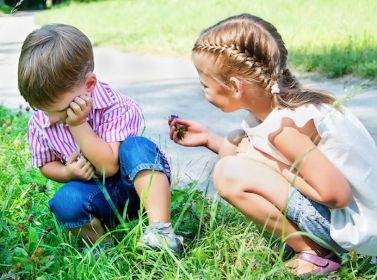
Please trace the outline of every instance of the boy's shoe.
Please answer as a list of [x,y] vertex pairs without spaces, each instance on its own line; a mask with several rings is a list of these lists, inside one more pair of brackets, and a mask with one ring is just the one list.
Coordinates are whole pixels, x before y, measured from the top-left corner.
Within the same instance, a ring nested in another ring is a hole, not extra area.
[[107,257],[108,256],[108,252],[107,249],[111,247],[111,243],[101,243],[94,247],[85,247],[83,250],[83,254],[85,255],[92,250],[93,256],[97,259],[99,258],[101,254],[103,254]]
[[162,250],[165,245],[170,248],[173,254],[177,256],[183,251],[183,237],[176,235],[170,228],[172,223],[163,223],[158,221],[154,221],[153,223],[146,228],[143,235],[140,240],[138,244],[141,248],[142,247],[150,248],[156,250]]

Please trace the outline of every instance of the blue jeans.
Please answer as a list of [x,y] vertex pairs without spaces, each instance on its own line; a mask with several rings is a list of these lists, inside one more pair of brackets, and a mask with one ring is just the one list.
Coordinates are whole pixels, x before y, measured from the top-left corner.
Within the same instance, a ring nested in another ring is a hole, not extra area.
[[[129,137],[121,143],[119,151],[119,161],[120,163],[119,172],[115,175],[106,179],[105,184],[107,191],[120,214],[126,213],[129,219],[137,218],[140,208],[140,200],[133,184],[134,179],[138,172],[145,170],[151,170],[160,171],[166,174],[170,183],[170,169],[165,157],[156,145],[148,139],[144,137]],[[72,181],[62,186],[48,203],[51,211],[54,213],[59,223],[66,228],[75,228],[80,227],[89,223],[93,217],[99,218],[102,223],[109,223],[114,214],[110,205],[100,188],[94,180],[88,181]],[[103,179],[99,179],[101,183]],[[127,209],[124,208],[127,204]]]
[[343,253],[348,252],[341,247],[331,238],[330,231],[330,212],[328,207],[316,202],[304,195],[291,185],[290,184],[289,195],[289,200],[287,206],[287,217],[297,225],[300,229],[300,230],[311,234],[317,237],[326,242],[329,246],[313,238],[311,239],[323,247],[329,249],[333,249],[339,253]]

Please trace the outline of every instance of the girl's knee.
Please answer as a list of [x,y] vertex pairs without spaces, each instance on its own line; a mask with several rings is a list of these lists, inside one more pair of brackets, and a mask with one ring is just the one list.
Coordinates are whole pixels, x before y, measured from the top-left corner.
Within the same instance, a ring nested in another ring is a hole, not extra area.
[[238,158],[235,156],[230,156],[222,158],[218,161],[215,167],[214,172],[214,185],[217,192],[224,198],[228,198],[236,194],[237,190],[238,177],[237,174]]

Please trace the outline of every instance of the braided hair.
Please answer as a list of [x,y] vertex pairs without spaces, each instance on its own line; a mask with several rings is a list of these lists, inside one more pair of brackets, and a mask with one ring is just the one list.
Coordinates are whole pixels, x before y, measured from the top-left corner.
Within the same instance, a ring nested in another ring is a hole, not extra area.
[[279,94],[272,94],[273,106],[279,108],[289,108],[293,109],[305,104],[319,104],[323,103],[332,104],[335,100],[334,96],[327,92],[302,88],[297,81],[292,75],[287,65],[288,52],[285,46],[281,36],[273,25],[258,17],[248,14],[240,14],[242,15],[233,16],[221,21],[213,26],[205,29],[197,40],[192,50],[194,54],[204,54],[214,59],[215,64],[213,68],[217,80],[225,87],[231,88],[229,79],[232,75],[236,75],[240,77],[245,81],[251,83],[256,83],[261,87],[265,89],[266,94],[271,94],[271,89],[274,84],[277,84],[280,90]]

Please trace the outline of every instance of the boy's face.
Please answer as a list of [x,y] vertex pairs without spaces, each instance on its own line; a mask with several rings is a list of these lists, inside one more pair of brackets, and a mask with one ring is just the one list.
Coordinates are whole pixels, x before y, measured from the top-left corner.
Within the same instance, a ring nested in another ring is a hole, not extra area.
[[56,123],[65,123],[66,121],[67,115],[67,111],[70,107],[71,103],[74,102],[74,99],[83,95],[89,95],[89,97],[91,93],[86,91],[86,88],[83,86],[79,86],[68,92],[64,93],[62,93],[59,97],[56,102],[47,107],[39,108],[38,109],[43,111],[48,118],[51,124]]
[[49,120],[51,124],[56,123],[65,123],[68,116],[67,112],[72,106],[75,106],[75,102],[74,99],[78,97],[86,95],[90,97],[91,93],[94,89],[96,85],[97,80],[95,74],[91,73],[86,76],[86,77],[83,83],[80,85],[67,92],[61,93],[57,100],[57,101],[49,106],[37,108],[44,112],[46,116],[48,116]]

